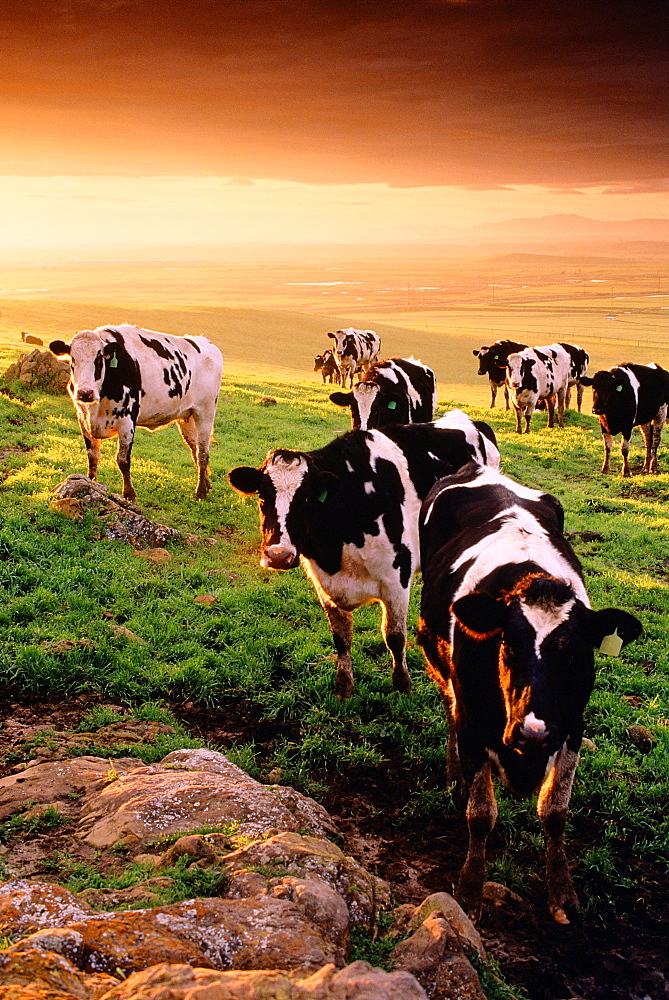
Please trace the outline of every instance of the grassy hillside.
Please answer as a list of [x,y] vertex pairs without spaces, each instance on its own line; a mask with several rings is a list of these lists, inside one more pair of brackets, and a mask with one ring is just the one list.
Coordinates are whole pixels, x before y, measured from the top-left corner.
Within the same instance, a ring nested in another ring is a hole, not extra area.
[[[441,847],[443,885],[448,888],[461,862],[461,820],[454,809],[444,778],[446,728],[441,707],[413,641],[407,654],[415,688],[411,697],[394,695],[375,607],[355,612],[354,667],[357,691],[345,705],[333,698],[333,644],[312,590],[299,570],[277,575],[257,565],[257,515],[253,501],[241,501],[225,483],[225,471],[239,463],[258,464],[270,446],[316,448],[347,428],[344,414],[327,401],[328,389],[314,379],[261,379],[227,374],[224,380],[212,454],[214,490],[205,503],[192,500],[195,477],[187,452],[173,426],[155,434],[137,432],[132,473],[144,512],[183,532],[164,563],[149,562],[121,543],[97,539],[93,520],[78,525],[49,509],[50,489],[70,473],[85,471],[84,451],[68,400],[25,391],[0,394],[0,541],[3,600],[0,610],[0,681],[5,701],[30,699],[45,703],[75,696],[145,712],[147,703],[181,711],[188,704],[217,722],[217,742],[258,777],[271,774],[328,802],[333,789],[353,780],[369,788],[370,803],[396,831],[418,828]],[[659,911],[669,848],[669,601],[668,538],[669,456],[661,449],[661,475],[626,480],[600,477],[601,439],[593,417],[571,413],[565,431],[549,431],[538,414],[531,435],[517,437],[510,415],[463,403],[475,418],[489,419],[499,437],[504,471],[526,484],[555,492],[566,508],[566,531],[595,531],[602,540],[576,541],[594,608],[617,605],[640,616],[646,633],[617,659],[597,655],[597,684],[587,712],[586,734],[594,747],[584,753],[574,793],[569,849],[578,890],[592,920],[635,906],[640,897]],[[530,805],[503,798],[490,875],[540,899],[542,862],[539,830]],[[121,485],[110,442],[104,445],[99,478],[113,490]],[[650,744],[640,750],[632,737],[639,724],[650,732]],[[637,472],[641,462],[640,439],[635,437],[631,464]],[[414,588],[410,629],[415,627],[420,583]],[[63,315],[48,317],[42,321],[58,334]],[[277,406],[261,407],[257,400],[270,392]],[[194,601],[205,593],[215,599],[209,606]],[[450,400],[442,393],[440,410],[463,399]],[[5,347],[3,366],[13,352]]]

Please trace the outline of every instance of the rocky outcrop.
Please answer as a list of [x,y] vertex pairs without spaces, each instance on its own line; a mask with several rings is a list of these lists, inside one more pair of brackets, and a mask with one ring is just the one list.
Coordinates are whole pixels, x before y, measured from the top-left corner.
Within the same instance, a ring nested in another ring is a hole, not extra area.
[[117,494],[109,492],[107,485],[96,482],[81,474],[72,474],[51,490],[50,508],[74,520],[81,521],[87,513],[91,512],[100,520],[99,537],[126,541],[138,550],[148,546],[161,547],[167,542],[179,538],[179,531],[148,519],[139,507]]
[[35,349],[31,353],[20,355],[18,359],[8,367],[4,374],[4,378],[8,380],[16,379],[25,385],[48,392],[62,394],[66,392],[70,376],[70,362],[56,358],[50,351],[42,351]]
[[[120,846],[146,874],[142,882],[120,892],[90,889],[78,895],[40,878],[15,877],[0,885],[0,933],[14,942],[0,954],[0,1000],[194,1000],[198,997],[258,1000],[373,1000],[380,999],[484,1000],[470,957],[485,958],[479,935],[450,895],[434,894],[420,907],[399,907],[391,933],[396,945],[391,956],[393,971],[384,971],[359,961],[349,964],[352,928],[372,936],[378,932],[378,914],[391,908],[391,887],[357,863],[328,838],[336,834],[336,826],[321,805],[290,788],[258,783],[218,751],[186,748],[169,754],[159,764],[147,765],[133,758],[108,760],[91,756],[29,764],[0,781],[0,816],[25,815],[48,809],[61,811],[70,821],[71,849],[99,859]],[[161,892],[174,884],[174,867],[213,869],[221,874],[217,895],[160,904]]]

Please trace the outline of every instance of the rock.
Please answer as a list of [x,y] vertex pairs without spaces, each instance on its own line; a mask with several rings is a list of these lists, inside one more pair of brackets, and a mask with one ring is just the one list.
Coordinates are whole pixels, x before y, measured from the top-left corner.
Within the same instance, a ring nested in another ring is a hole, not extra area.
[[[271,787],[257,782],[221,754],[210,750],[180,750],[170,754],[158,764],[123,771],[113,783],[97,788],[86,799],[81,810],[77,835],[97,849],[108,848],[130,835],[143,842],[169,833],[182,832],[204,825],[212,826],[236,823],[240,834],[256,837],[274,828],[292,831],[305,827],[315,834],[324,836],[334,828],[325,809],[293,790],[283,797]],[[291,809],[291,804],[299,801],[299,808]]]
[[[42,351],[35,349],[29,354],[23,354],[12,364],[7,369],[4,374],[5,379],[17,379],[27,386],[49,392],[60,394],[65,393],[70,379],[70,366],[69,362],[55,357],[50,351]],[[25,334],[25,342],[42,344],[40,339]]]
[[119,982],[117,978],[104,974],[84,975],[68,959],[56,953],[33,949],[17,951],[10,948],[0,952],[0,996],[7,1000],[69,1000],[94,1000]]
[[211,606],[218,603],[218,598],[213,595],[209,594],[202,594],[194,597],[194,603],[200,605]]
[[343,956],[348,953],[349,941],[349,912],[345,901],[341,894],[319,879],[300,879],[290,876],[285,876],[272,885],[271,892],[274,897],[282,899],[289,899],[303,912],[310,922],[316,925],[328,939],[333,941]]
[[400,972],[388,973],[370,966],[364,962],[355,962],[340,971],[330,964],[307,978],[293,976],[277,971],[217,972],[180,965],[159,965],[130,977],[125,981],[114,986],[105,996],[104,1000],[222,1000],[426,1000],[426,995],[413,976]]
[[198,835],[191,835],[180,838],[160,856],[157,865],[158,869],[173,866],[179,858],[186,856],[196,860],[203,860],[215,863],[219,856],[204,836]]
[[[102,788],[107,784],[110,767],[109,760],[97,757],[83,757],[70,760],[40,763],[17,774],[0,779],[0,821],[30,803],[59,803],[65,813],[68,802],[70,813],[78,797]],[[142,766],[142,762],[134,759],[114,759],[114,767],[119,774]]]
[[94,910],[77,896],[60,885],[41,882],[32,882],[17,879],[8,881],[0,885],[0,926],[4,928],[4,933],[16,938],[25,936],[47,928],[62,926],[95,914]]
[[486,1000],[476,971],[460,949],[458,936],[440,911],[435,910],[423,922],[410,938],[396,946],[391,953],[393,969],[409,972],[416,977],[432,1000]]
[[419,906],[414,908],[406,917],[404,931],[399,924],[394,930],[400,933],[409,933],[416,930],[425,920],[435,912],[443,916],[447,921],[458,942],[459,947],[469,954],[476,954],[485,961],[485,952],[480,934],[470,919],[453,897],[445,892],[430,894]]
[[[270,839],[253,843],[227,855],[222,859],[233,873],[251,868],[262,867],[267,881],[267,891],[280,884],[286,874],[305,881],[316,878],[330,886],[343,898],[348,908],[351,924],[374,927],[379,910],[387,908],[390,901],[390,888],[387,883],[368,872],[352,858],[348,857],[334,844],[323,839],[283,831]],[[241,885],[233,880],[232,893]],[[272,870],[277,872],[272,878]]]
[[276,406],[277,402],[276,398],[269,396],[263,396],[258,399],[258,405],[263,406]]

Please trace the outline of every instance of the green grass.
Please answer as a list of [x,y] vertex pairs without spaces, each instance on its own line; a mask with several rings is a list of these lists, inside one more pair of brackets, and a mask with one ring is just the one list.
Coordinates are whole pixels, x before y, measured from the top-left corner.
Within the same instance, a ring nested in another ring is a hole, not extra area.
[[[345,414],[328,403],[328,388],[313,382],[248,381],[225,376],[211,457],[214,488],[206,502],[193,500],[195,474],[185,447],[172,426],[154,435],[138,432],[132,460],[139,503],[148,515],[182,531],[183,539],[170,545],[171,561],[159,564],[140,559],[127,544],[96,539],[93,518],[78,524],[48,509],[50,490],[70,473],[85,471],[84,450],[68,399],[21,391],[22,399],[0,395],[0,587],[0,678],[5,698],[56,700],[85,694],[124,706],[122,712],[159,720],[166,708],[188,702],[232,715],[240,709],[269,729],[268,739],[240,741],[225,751],[257,778],[278,768],[283,782],[321,798],[338,774],[402,779],[408,791],[398,806],[397,824],[426,822],[455,812],[445,780],[446,725],[442,708],[413,639],[421,583],[413,587],[408,662],[415,686],[411,698],[393,693],[387,653],[380,638],[378,608],[356,611],[353,656],[356,692],[344,705],[333,697],[333,647],[325,618],[302,572],[272,573],[259,568],[256,503],[239,499],[225,482],[225,471],[240,463],[258,464],[270,447],[316,448],[347,428]],[[586,715],[586,730],[596,749],[584,752],[574,789],[570,839],[579,842],[574,879],[589,907],[601,912],[621,887],[636,879],[640,889],[666,874],[669,854],[669,571],[668,472],[627,480],[599,475],[603,444],[594,418],[571,411],[565,431],[545,429],[545,414],[535,414],[530,435],[516,436],[512,414],[464,406],[473,417],[490,420],[499,438],[504,471],[529,486],[553,491],[565,506],[567,531],[596,530],[604,541],[575,541],[594,608],[616,605],[639,615],[646,632],[617,659],[597,655],[597,682]],[[541,842],[532,803],[514,802],[501,793],[497,849],[492,866],[512,886],[543,867]],[[177,745],[201,745],[178,730],[174,737],[136,751],[146,759],[158,759]],[[112,443],[105,443],[99,478],[113,490],[121,488]],[[629,726],[646,725],[659,742],[648,754],[639,753],[628,737]],[[88,732],[117,718],[97,708],[81,725]],[[641,466],[641,441],[635,433],[631,456],[633,470]],[[63,639],[86,642],[62,653],[54,645]],[[268,393],[278,400],[276,407],[261,407],[257,400]],[[136,638],[115,634],[113,623],[129,628]],[[203,593],[217,598],[210,606],[193,603]],[[659,467],[669,470],[669,460],[663,445]],[[440,409],[461,402],[443,400]]]

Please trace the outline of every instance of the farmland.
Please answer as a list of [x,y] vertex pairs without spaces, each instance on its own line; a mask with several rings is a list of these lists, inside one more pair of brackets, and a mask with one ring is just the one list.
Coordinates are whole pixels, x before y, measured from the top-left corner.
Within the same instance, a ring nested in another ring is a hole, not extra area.
[[[669,766],[669,520],[669,458],[663,442],[658,476],[600,477],[602,444],[587,393],[584,413],[570,412],[565,432],[549,431],[539,413],[527,438],[515,435],[510,414],[488,410],[488,386],[477,376],[473,348],[511,334],[529,342],[574,341],[590,351],[594,368],[632,359],[669,364],[667,310],[656,254],[644,248],[624,259],[602,254],[519,260],[513,255],[404,258],[389,252],[349,262],[339,251],[273,253],[184,262],[185,251],[137,262],[7,262],[0,305],[0,371],[21,351],[20,331],[49,339],[103,323],[129,321],[171,333],[206,334],[222,348],[226,364],[212,455],[214,490],[203,504],[193,501],[194,468],[175,428],[137,435],[132,467],[139,503],[146,513],[183,533],[165,564],[139,559],[128,545],[97,538],[93,521],[77,524],[48,509],[50,489],[70,473],[84,471],[84,450],[68,400],[5,384],[0,400],[0,455],[3,606],[0,610],[0,675],[3,717],[18,704],[47,720],[65,703],[74,716],[166,711],[194,738],[221,748],[257,777],[294,785],[321,800],[339,820],[350,848],[398,886],[399,901],[452,885],[463,858],[463,821],[444,782],[446,722],[415,645],[407,653],[415,691],[411,697],[394,695],[374,607],[357,611],[354,647],[355,696],[343,705],[333,698],[332,642],[311,588],[299,571],[276,575],[257,567],[257,517],[253,502],[240,500],[225,483],[225,471],[238,463],[258,464],[270,446],[316,448],[347,429],[345,415],[328,401],[328,389],[310,369],[329,329],[353,324],[378,330],[385,355],[414,353],[437,370],[441,410],[453,404],[494,425],[506,472],[527,485],[552,491],[564,504],[568,532],[595,532],[575,541],[594,608],[616,605],[639,615],[645,634],[617,659],[597,656],[597,682],[586,716],[587,749],[578,772],[567,840],[584,919],[566,931],[552,927],[544,913],[541,837],[531,805],[502,798],[489,875],[529,901],[529,911],[510,929],[489,916],[483,930],[504,940],[504,972],[511,982],[524,983],[534,1000],[557,997],[566,982],[594,1000],[614,981],[597,955],[612,950],[662,964],[660,940],[666,939]],[[100,479],[115,491],[121,485],[111,443],[103,445]],[[652,740],[643,750],[633,742],[634,727],[645,727]],[[640,437],[635,432],[631,455],[633,472],[641,466]],[[579,961],[596,980],[590,993],[579,979]],[[531,968],[519,958],[525,947],[544,962]],[[415,628],[420,584],[412,597],[410,636]],[[278,400],[274,408],[257,405],[265,394]],[[67,654],[57,650],[63,639],[76,643]],[[111,630],[110,622],[130,631],[127,637]]]

